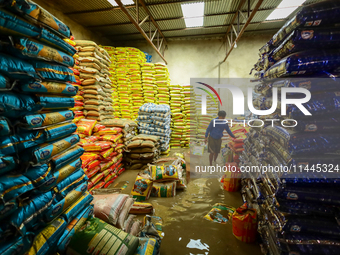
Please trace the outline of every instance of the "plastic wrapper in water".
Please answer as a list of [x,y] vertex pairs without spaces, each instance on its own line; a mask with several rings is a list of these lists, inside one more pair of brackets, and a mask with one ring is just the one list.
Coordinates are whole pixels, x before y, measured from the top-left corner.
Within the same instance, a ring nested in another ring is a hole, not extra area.
[[37,94],[35,93],[44,94],[52,94],[70,96],[74,96],[78,93],[78,88],[69,83],[64,83],[50,82],[42,81],[44,82],[39,82],[23,83],[19,85],[21,91],[28,93],[32,93]]
[[23,162],[27,162],[40,163],[45,162],[51,158],[62,152],[75,145],[79,142],[79,136],[77,135],[71,135],[71,136],[55,142],[46,144],[42,144],[32,148],[25,150],[20,159]]
[[51,81],[68,82],[76,82],[76,80],[74,76],[73,71],[67,67],[60,65],[53,64],[41,61],[37,61],[35,62],[31,61],[33,66],[34,66],[35,71],[44,79]]
[[77,146],[73,148],[72,148],[61,154],[56,156],[51,159],[51,163],[53,167],[55,170],[60,168],[68,164],[68,163],[77,159],[85,152],[84,149],[78,146]]
[[294,76],[311,74],[324,71],[331,72],[335,72],[340,71],[339,67],[340,63],[340,52],[339,48],[334,50],[309,50],[293,54],[286,57],[282,59],[276,63],[269,69],[264,73],[264,78],[271,79],[288,76]]
[[8,49],[11,54],[23,59],[28,59],[26,60],[35,59],[42,60],[54,62],[68,66],[73,68],[74,61],[73,57],[63,52],[28,38],[24,37],[12,37],[11,40],[12,45],[8,46]]
[[37,98],[39,99],[40,104],[44,105],[44,109],[52,110],[59,109],[63,109],[70,108],[74,107],[75,103],[75,102],[74,98],[70,97],[59,97],[41,96]]

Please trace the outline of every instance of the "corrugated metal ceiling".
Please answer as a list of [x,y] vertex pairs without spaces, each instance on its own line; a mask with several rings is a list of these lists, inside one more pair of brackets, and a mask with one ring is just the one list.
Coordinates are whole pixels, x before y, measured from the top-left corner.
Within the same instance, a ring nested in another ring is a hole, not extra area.
[[[181,36],[185,37],[192,36],[223,33],[227,30],[227,25],[229,25],[238,7],[241,0],[196,0],[192,1],[186,0],[144,0],[149,11],[166,37],[176,37]],[[104,35],[124,35],[119,37],[120,39],[133,40],[143,38],[135,27],[121,10],[113,9],[113,6],[106,0],[56,0],[61,10],[65,13],[70,13],[71,18],[82,25],[100,33]],[[265,20],[276,7],[280,4],[281,0],[264,0],[247,29],[247,31],[273,29],[274,34],[286,21],[267,22]],[[193,3],[196,2],[205,2],[204,19],[204,24],[202,28],[196,29],[186,29],[181,8],[181,4],[186,3]],[[139,16],[140,22],[147,14],[144,9],[140,7]],[[129,6],[128,10],[135,18],[136,14],[136,7]],[[251,10],[257,5],[257,0],[250,0]],[[247,15],[247,0],[241,9]],[[144,30],[149,30],[149,23],[147,22],[142,25]],[[307,0],[305,4],[315,3],[322,0]],[[292,17],[300,8],[288,17]],[[153,24],[151,31],[156,30]],[[112,40],[112,36],[107,38]],[[236,25],[237,20],[233,23]]]

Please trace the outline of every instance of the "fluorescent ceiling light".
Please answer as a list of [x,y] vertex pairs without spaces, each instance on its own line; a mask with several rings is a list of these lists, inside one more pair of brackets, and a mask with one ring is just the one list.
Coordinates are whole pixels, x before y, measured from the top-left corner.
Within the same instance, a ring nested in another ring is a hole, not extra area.
[[266,19],[267,20],[283,19],[286,18],[293,12],[302,4],[307,0],[282,0],[282,1],[278,6]]
[[203,17],[200,17],[196,18],[188,18],[184,19],[185,21],[186,27],[199,27],[203,26]]
[[[134,1],[132,0],[121,0],[122,4],[125,5],[133,5],[134,3]],[[118,4],[114,1],[116,0],[106,0],[113,6],[118,6]]]
[[202,3],[183,4],[181,6],[186,27],[196,27],[203,26],[204,14],[204,2],[200,2]]

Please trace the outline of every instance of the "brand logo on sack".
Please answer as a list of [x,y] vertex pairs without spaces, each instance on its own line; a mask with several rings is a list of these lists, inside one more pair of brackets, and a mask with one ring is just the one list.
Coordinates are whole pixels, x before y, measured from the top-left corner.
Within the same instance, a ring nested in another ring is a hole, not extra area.
[[[287,105],[294,105],[305,115],[311,116],[312,115],[302,104],[308,102],[311,98],[311,92],[304,88],[287,87],[283,87],[281,90],[281,115],[285,117],[287,110]],[[239,87],[232,85],[220,84],[213,86],[216,88],[227,89],[231,92],[233,99],[233,115],[244,115],[245,111],[244,108],[245,102],[245,98],[243,92]],[[278,89],[274,87],[272,90],[272,105],[270,109],[264,110],[258,110],[254,108],[252,96],[253,94],[253,88],[249,86],[248,91],[248,107],[251,112],[256,115],[268,115],[272,114],[276,111],[278,103]],[[201,110],[202,115],[207,114],[206,99],[205,93],[202,97],[202,106]],[[287,94],[291,94],[292,93],[298,93],[306,95],[304,98],[287,98]],[[222,106],[220,98],[214,88],[213,90],[218,97]],[[199,88],[207,92],[205,89]],[[205,84],[207,86],[212,87]]]
[[36,124],[40,124],[42,120],[40,117],[36,117],[31,120],[31,124],[36,125]]
[[50,151],[48,150],[43,150],[40,155],[41,158],[43,159],[49,156],[50,155]]

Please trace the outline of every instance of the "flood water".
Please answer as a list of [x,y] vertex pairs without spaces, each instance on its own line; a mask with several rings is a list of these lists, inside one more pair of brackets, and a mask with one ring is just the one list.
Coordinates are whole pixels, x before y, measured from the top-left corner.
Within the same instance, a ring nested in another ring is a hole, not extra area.
[[[232,233],[232,225],[230,221],[226,224],[221,224],[209,221],[203,218],[211,209],[215,203],[222,203],[232,206],[236,208],[242,205],[242,200],[239,192],[228,192],[223,189],[217,177],[215,178],[193,178],[193,174],[191,174],[185,191],[178,191],[175,197],[171,198],[155,198],[151,197],[147,202],[152,203],[155,210],[155,215],[161,217],[164,223],[163,228],[165,235],[162,242],[160,251],[161,255],[196,255],[200,254],[209,255],[221,254],[236,255],[257,255],[261,254],[260,247],[257,243],[250,244],[244,243],[236,239]],[[130,181],[123,193],[130,194],[135,179],[138,171],[134,170],[130,170],[125,172],[117,178],[116,183],[123,181]]]

